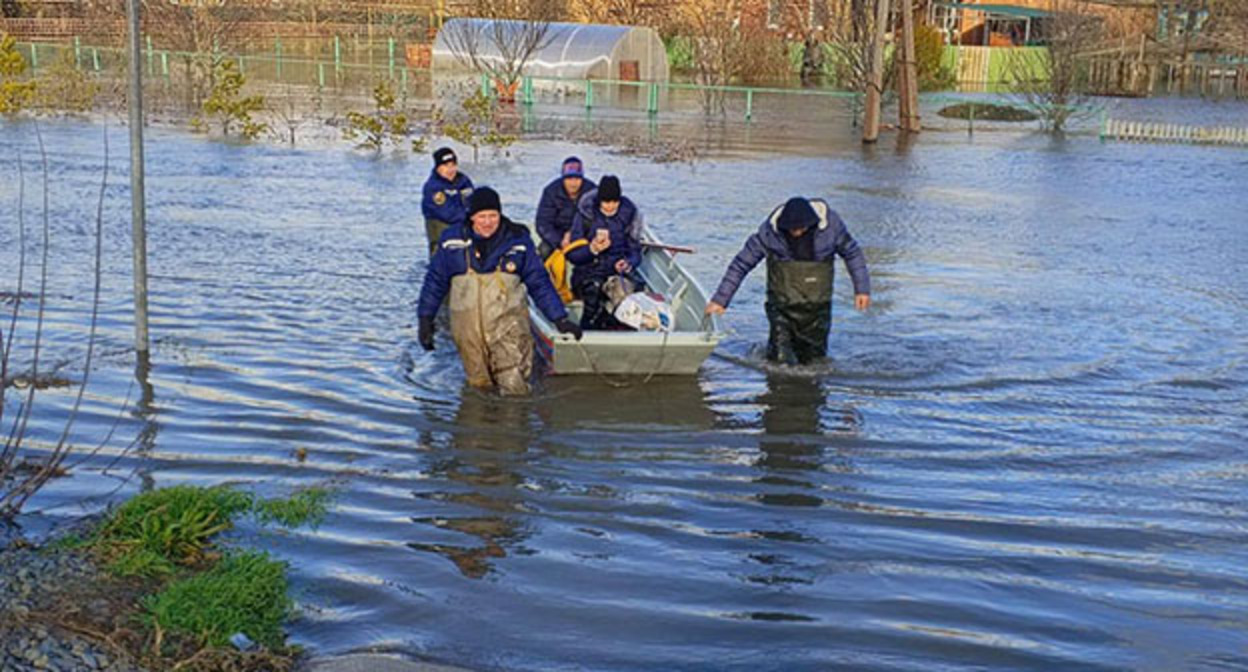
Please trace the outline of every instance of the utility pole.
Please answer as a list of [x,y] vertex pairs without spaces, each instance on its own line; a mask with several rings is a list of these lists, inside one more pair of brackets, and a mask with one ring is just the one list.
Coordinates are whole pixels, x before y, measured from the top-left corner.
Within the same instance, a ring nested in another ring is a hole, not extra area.
[[883,89],[884,51],[884,40],[890,12],[890,0],[877,0],[877,14],[871,37],[871,51],[870,75],[866,97],[866,108],[864,117],[863,142],[868,144],[876,142],[879,136],[881,111],[881,102]]
[[921,130],[918,105],[917,59],[915,44],[913,6],[913,0],[901,0],[901,36],[899,48],[900,66],[898,82],[899,92],[899,101],[900,127],[902,132],[917,133]]
[[129,27],[130,80],[129,97],[129,115],[131,155],[130,175],[132,200],[132,225],[135,319],[135,347],[140,362],[148,357],[149,347],[146,246],[143,132],[143,108],[140,33],[140,0],[127,0],[127,11]]

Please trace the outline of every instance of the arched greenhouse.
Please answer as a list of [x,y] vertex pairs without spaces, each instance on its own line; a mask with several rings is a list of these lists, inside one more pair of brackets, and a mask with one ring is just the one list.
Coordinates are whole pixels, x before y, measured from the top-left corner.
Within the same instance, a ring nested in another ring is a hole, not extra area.
[[[670,76],[665,47],[654,29],[644,27],[563,23],[551,23],[542,47],[535,51],[523,69],[523,74],[535,78],[537,86],[543,86],[545,80],[611,80],[666,83]],[[470,18],[456,18],[448,21],[439,32],[433,46],[432,67],[435,74],[458,74],[472,71],[465,56],[465,35],[471,35],[472,46],[477,58],[500,63],[505,62],[504,53],[516,54],[516,42],[523,41],[522,33],[532,30],[532,24],[519,21],[498,21]]]

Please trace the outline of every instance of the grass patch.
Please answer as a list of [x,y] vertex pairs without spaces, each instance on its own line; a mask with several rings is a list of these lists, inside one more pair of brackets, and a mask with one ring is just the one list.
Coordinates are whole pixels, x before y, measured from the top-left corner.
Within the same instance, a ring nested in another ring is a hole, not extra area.
[[286,527],[296,527],[304,525],[316,527],[324,520],[332,494],[329,490],[322,488],[308,488],[296,492],[290,498],[264,500],[257,503],[255,509],[258,520],[263,523],[274,522]]
[[965,103],[945,107],[938,112],[939,116],[952,119],[968,120],[972,119],[985,121],[1022,122],[1036,121],[1038,116],[1027,110],[1011,106],[981,103]]
[[233,521],[240,515],[255,515],[260,523],[274,523],[288,527],[320,524],[327,512],[332,493],[325,488],[306,488],[288,498],[259,500],[250,494],[221,486],[215,487],[176,486],[143,493],[127,502],[111,514],[84,545],[94,549],[113,572],[121,576],[159,577],[172,575],[180,568],[206,567],[216,561],[219,555],[211,549],[214,536],[233,527]]
[[285,638],[282,627],[292,608],[292,601],[287,595],[286,565],[260,552],[230,553],[215,566],[207,571],[172,583],[160,592],[143,600],[143,605],[153,623],[163,630],[192,637],[202,646],[227,647],[231,635],[241,632],[253,640],[272,649],[283,648]]
[[253,509],[254,501],[251,495],[223,487],[205,488],[190,486],[176,486],[140,494],[117,509],[96,532],[92,545],[101,555],[112,571],[123,576],[160,576],[172,574],[178,567],[194,567],[215,559],[207,553],[213,536],[232,527],[234,517]]

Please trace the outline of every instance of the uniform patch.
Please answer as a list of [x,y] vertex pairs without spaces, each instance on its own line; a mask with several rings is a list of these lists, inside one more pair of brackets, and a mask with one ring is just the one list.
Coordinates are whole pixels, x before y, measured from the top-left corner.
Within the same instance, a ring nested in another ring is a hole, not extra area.
[[475,189],[468,187],[460,190],[460,195],[466,199],[471,196]]
[[447,199],[445,193],[442,191],[437,191],[433,196],[433,200],[435,204],[439,206],[444,205]]
[[505,266],[505,270],[509,273],[515,273],[517,269],[517,264],[513,261],[508,261]]

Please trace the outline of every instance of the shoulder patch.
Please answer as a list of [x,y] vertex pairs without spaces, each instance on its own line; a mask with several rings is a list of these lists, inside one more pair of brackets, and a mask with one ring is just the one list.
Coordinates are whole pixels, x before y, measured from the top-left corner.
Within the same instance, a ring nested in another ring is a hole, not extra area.
[[440,190],[434,193],[433,197],[433,201],[436,205],[440,206],[445,204],[447,199],[444,191]]
[[459,190],[460,195],[465,199],[471,196],[474,191],[473,187],[464,187]]

